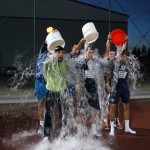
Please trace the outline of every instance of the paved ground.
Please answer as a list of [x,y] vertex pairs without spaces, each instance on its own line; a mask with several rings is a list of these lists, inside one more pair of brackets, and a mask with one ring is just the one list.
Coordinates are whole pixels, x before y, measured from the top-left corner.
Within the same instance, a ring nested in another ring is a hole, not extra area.
[[[47,145],[49,148],[45,148],[41,143],[42,139],[42,137],[38,135],[36,130],[38,126],[37,111],[37,106],[34,105],[30,103],[30,105],[25,105],[13,104],[9,107],[4,106],[3,109],[0,109],[0,150],[54,150],[50,148],[51,146]],[[131,116],[130,114],[131,121],[130,125],[137,133],[136,135],[132,135],[124,132],[124,129],[120,130],[116,129],[115,134],[117,134],[113,137],[109,137],[109,130],[102,130],[102,135],[103,136],[98,139],[90,139],[94,141],[93,145],[94,149],[93,148],[89,149],[85,148],[82,143],[82,139],[81,138],[78,142],[79,148],[77,145],[75,149],[83,150],[108,150],[108,148],[112,150],[148,150],[150,146],[150,116],[149,118],[150,112],[149,113],[150,103],[150,99],[145,100],[139,99],[141,100],[135,100],[131,101],[130,107],[131,109]],[[56,148],[55,150],[74,150],[74,149],[70,149],[68,148],[70,144],[69,142],[63,145],[62,143],[62,148]],[[57,135],[55,135],[55,138],[50,141],[50,142],[53,146],[57,140]],[[94,147],[97,145],[101,145],[98,143],[102,143],[101,147]],[[123,118],[121,118],[121,121],[123,125]],[[58,133],[58,129],[54,131]],[[54,143],[54,139],[56,140]],[[90,147],[90,145],[88,142],[87,145],[89,144]],[[58,146],[57,144],[54,146]],[[36,146],[36,148],[33,147]]]
[[[10,88],[1,83],[0,88],[0,150],[35,150],[33,146],[37,145],[40,146],[39,144],[41,141],[42,137],[37,134],[38,121],[37,112],[37,102],[34,97],[34,92],[33,88],[28,88],[20,89],[15,91],[8,89]],[[84,149],[82,144],[79,150],[102,150],[103,145],[110,149],[115,150],[145,150],[149,149],[150,145],[150,114],[149,110],[150,106],[150,88],[149,83],[145,82],[144,85],[141,85],[141,89],[138,89],[131,98],[131,102],[130,106],[131,110],[130,114],[131,122],[131,127],[137,131],[137,135],[132,135],[124,132],[124,130],[115,130],[116,137],[109,137],[109,131],[102,130],[102,136],[100,139],[96,139],[96,144],[103,143],[102,147],[98,147],[91,149]],[[45,148],[37,148],[37,150],[51,150],[51,148],[43,149]],[[121,119],[123,125],[123,116]],[[59,148],[54,150],[60,150]],[[64,150],[69,150],[67,149],[61,149]],[[73,150],[75,149],[70,149]]]

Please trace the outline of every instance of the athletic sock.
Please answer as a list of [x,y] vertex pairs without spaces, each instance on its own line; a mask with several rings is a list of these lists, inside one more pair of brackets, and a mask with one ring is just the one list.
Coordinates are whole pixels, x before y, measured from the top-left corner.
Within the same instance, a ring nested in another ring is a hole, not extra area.
[[111,127],[109,135],[114,136],[114,121],[110,121],[110,127]]
[[136,131],[132,130],[129,126],[129,120],[125,120],[125,132],[128,132],[132,134],[136,134]]
[[44,127],[44,121],[40,121],[40,125],[43,129]]

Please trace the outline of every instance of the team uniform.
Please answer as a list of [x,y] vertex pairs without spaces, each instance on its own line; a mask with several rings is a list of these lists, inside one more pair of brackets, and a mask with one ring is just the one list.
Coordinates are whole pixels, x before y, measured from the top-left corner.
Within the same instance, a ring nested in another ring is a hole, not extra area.
[[[127,63],[120,62],[119,67],[117,73],[118,71],[117,75],[118,73],[118,80],[116,86],[115,91],[111,91],[110,94],[110,100],[108,100],[112,103],[116,103],[117,104],[119,99],[121,99],[123,103],[129,103],[130,95],[130,93],[127,79],[128,77],[128,73],[129,71]],[[113,81],[114,79],[115,74],[114,76],[115,72],[116,73],[114,69],[115,61],[117,60],[114,60],[110,65],[112,75],[111,76],[111,86],[115,86],[113,85],[114,83]]]
[[[77,69],[81,69],[83,72],[85,76],[84,85],[86,90],[88,94],[86,95],[88,100],[89,105],[96,109],[100,109],[99,103],[98,92],[97,88],[97,84],[94,78],[95,78],[93,70],[90,69],[88,65],[88,61],[91,61],[89,60],[85,59],[83,60],[78,63],[77,64]],[[95,59],[91,60],[94,61],[94,60]]]
[[[76,67],[81,77],[80,76],[79,82],[78,82],[80,87],[79,91],[81,96],[80,96],[81,98],[78,103],[79,111],[83,112],[83,119],[85,119],[85,121],[89,122],[89,118],[91,123],[91,131],[93,136],[101,136],[98,131],[100,128],[99,123],[100,115],[100,111],[102,111],[103,99],[102,101],[103,89],[101,86],[102,86],[104,81],[101,77],[103,77],[103,73],[102,72],[104,65],[108,65],[108,60],[106,59],[100,59],[96,58],[88,59],[83,57],[77,63]],[[78,81],[78,77],[77,80]]]
[[[75,90],[75,85],[71,83],[68,83],[68,90],[71,96],[75,99],[75,93],[76,95]],[[83,50],[79,50],[77,51],[75,56],[72,55],[72,50],[69,54],[68,52],[69,57],[73,60],[72,64],[73,63],[76,61],[76,57],[77,58],[81,55]],[[70,75],[73,79],[75,75],[75,73],[74,75],[75,70],[74,66],[70,66],[72,67],[74,67],[69,70],[73,69],[72,73],[70,70]]]
[[110,107],[110,121],[111,129],[109,134],[110,136],[114,136],[115,135],[114,131],[115,119],[114,121],[115,110],[113,106],[114,106],[119,102],[117,101],[121,99],[123,103],[124,112],[125,126],[125,132],[131,133],[132,134],[136,134],[136,131],[132,130],[129,125],[129,107],[130,93],[128,85],[128,79],[130,67],[128,64],[128,52],[126,51],[125,50],[122,54],[120,59],[118,58],[114,59],[114,60],[111,66],[111,71],[112,75],[111,80],[111,87],[110,98],[109,100],[111,104]]

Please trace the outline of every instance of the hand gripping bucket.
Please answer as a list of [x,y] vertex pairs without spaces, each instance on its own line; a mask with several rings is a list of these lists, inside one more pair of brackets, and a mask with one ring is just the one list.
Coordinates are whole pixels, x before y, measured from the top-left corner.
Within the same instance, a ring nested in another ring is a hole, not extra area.
[[48,47],[48,51],[52,53],[54,52],[54,50],[57,46],[61,46],[64,47],[65,46],[65,42],[61,35],[59,31],[55,32],[51,32],[47,35],[46,40]]
[[93,43],[94,42],[98,39],[99,35],[99,34],[96,29],[94,23],[90,22],[88,23],[86,23],[82,28],[82,32],[84,37],[86,41],[86,43]]

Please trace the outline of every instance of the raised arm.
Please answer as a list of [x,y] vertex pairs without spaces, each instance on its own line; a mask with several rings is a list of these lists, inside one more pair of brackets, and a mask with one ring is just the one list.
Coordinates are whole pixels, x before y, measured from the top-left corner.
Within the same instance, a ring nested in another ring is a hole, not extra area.
[[72,56],[75,56],[77,51],[81,49],[85,42],[85,40],[86,39],[82,38],[77,45],[72,48]]
[[123,52],[123,51],[127,49],[127,46],[128,36],[125,37],[125,42],[123,43],[121,51]]
[[105,52],[104,53],[104,57],[107,57],[109,55],[110,47],[111,37],[110,32],[107,37],[106,46]]

